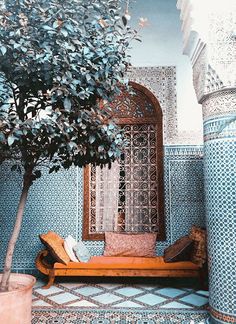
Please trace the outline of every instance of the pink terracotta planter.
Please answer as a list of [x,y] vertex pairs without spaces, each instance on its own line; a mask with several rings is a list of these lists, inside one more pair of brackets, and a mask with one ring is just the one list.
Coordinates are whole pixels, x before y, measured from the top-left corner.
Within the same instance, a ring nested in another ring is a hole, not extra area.
[[[11,274],[10,282],[15,285],[20,285],[20,288],[7,292],[0,293],[0,323],[9,324],[31,324],[31,317],[32,295],[32,290],[34,283],[35,285],[36,280],[33,276],[29,275],[21,274]],[[1,274],[0,279],[1,281]]]

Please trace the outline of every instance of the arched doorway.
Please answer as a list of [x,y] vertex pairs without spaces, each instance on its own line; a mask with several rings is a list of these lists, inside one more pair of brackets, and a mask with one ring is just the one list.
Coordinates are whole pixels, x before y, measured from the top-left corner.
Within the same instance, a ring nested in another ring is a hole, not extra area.
[[120,95],[116,97],[112,104],[111,115],[114,120],[123,130],[126,139],[128,143],[125,148],[119,160],[113,164],[111,171],[106,168],[101,169],[94,166],[87,167],[84,172],[84,208],[83,239],[88,240],[104,240],[104,231],[133,232],[158,232],[157,239],[163,241],[165,237],[163,191],[163,158],[162,113],[159,103],[155,96],[145,87],[134,82],[129,83],[132,92],[122,91]]

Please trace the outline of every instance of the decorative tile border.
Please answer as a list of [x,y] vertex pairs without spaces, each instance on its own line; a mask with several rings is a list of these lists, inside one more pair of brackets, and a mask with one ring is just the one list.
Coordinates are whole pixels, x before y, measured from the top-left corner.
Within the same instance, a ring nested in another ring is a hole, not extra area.
[[202,103],[202,107],[204,120],[206,120],[209,118],[220,116],[225,116],[231,113],[236,113],[236,88],[226,89],[228,88],[224,89],[220,89],[210,94],[205,97]]
[[71,309],[52,310],[48,311],[44,309],[34,310],[33,313],[32,324],[44,324],[48,323],[53,317],[54,323],[87,324],[100,324],[98,323],[106,324],[123,323],[152,324],[159,323],[157,324],[187,323],[202,324],[206,323],[209,316],[206,311],[184,311],[180,310],[176,311],[148,311],[144,310],[140,311],[130,309],[124,310],[99,310],[95,309],[87,310],[79,310],[77,309],[72,311]]
[[209,307],[209,310],[213,318],[215,318],[217,320],[221,321],[225,323],[233,324],[236,323],[236,316],[231,315],[220,312],[211,307]]
[[196,158],[202,158],[203,156],[203,146],[201,145],[197,146],[189,145],[166,145],[164,148],[165,157],[166,156],[192,156]]
[[204,122],[204,142],[212,140],[223,139],[224,141],[227,139],[232,139],[236,138],[236,112],[229,115],[227,115],[223,117],[217,117],[209,119]]

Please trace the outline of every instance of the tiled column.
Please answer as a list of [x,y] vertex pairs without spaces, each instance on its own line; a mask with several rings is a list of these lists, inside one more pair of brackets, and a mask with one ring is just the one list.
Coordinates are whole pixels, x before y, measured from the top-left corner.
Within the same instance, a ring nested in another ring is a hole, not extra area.
[[[232,90],[220,91],[210,95],[203,101],[204,121],[204,165],[205,187],[206,210],[208,237],[209,275],[209,289],[210,295],[209,299],[211,318],[211,323],[236,323],[236,89]],[[213,115],[216,110],[218,115]]]
[[183,22],[184,53],[190,57],[193,68],[193,81],[198,101],[202,106],[204,130],[204,174],[205,180],[206,218],[208,238],[209,284],[210,323],[236,323],[236,0],[217,1],[209,0],[178,0],[177,6],[181,11],[180,16]]

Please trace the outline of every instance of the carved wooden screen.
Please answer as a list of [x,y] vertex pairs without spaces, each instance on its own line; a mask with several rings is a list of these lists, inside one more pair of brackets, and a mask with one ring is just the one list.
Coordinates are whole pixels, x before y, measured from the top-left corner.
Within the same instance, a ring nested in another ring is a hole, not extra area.
[[[93,166],[85,168],[84,175],[84,216],[83,239],[89,239],[100,240],[104,239],[104,232],[109,231],[132,232],[158,232],[158,240],[164,240],[165,236],[164,225],[163,198],[163,150],[162,127],[162,113],[159,104],[154,95],[147,89],[133,82],[130,83],[133,89],[133,94],[129,94],[125,92],[116,98],[112,104],[112,117],[120,124],[129,143],[124,150],[118,162],[118,183],[116,190],[113,184],[109,185],[109,181],[114,174],[114,170],[111,170],[111,176],[105,179],[105,171],[101,171]],[[98,209],[96,201],[97,197],[98,182],[99,180],[99,190],[106,191],[110,191],[112,201],[117,190],[117,210],[114,216],[111,214],[110,220],[100,217],[104,211],[103,204],[104,195],[99,195],[100,203]]]

